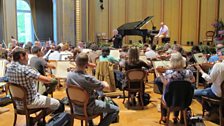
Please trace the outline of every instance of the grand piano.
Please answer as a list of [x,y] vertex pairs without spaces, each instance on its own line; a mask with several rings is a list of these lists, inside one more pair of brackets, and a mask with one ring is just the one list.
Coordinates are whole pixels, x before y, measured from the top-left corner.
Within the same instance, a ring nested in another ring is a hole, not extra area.
[[[143,43],[146,43],[146,37],[150,37],[151,44],[152,42],[154,37],[158,32],[153,24],[151,20],[153,17],[154,16],[149,16],[144,19],[145,20],[140,21],[132,22],[124,24],[121,26],[117,28],[118,32],[122,37],[122,38],[127,35],[133,35],[142,36],[143,40]],[[145,29],[141,29],[143,26],[149,22],[151,21],[153,27],[152,30]]]

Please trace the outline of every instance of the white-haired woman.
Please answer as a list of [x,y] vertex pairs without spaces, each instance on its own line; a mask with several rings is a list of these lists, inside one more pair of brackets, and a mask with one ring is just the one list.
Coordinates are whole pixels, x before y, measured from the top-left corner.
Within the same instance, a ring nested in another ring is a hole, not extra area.
[[[170,66],[169,70],[166,70],[165,73],[161,73],[160,76],[161,82],[162,80],[163,85],[168,86],[169,82],[180,80],[186,80],[192,82],[192,83],[195,82],[195,77],[194,79],[193,72],[191,70],[185,69],[186,63],[186,61],[179,52],[176,52],[171,54],[170,62]],[[177,112],[174,112],[174,119],[173,117],[174,123],[177,123],[178,119],[178,117],[179,111],[175,111]],[[166,108],[161,110],[163,117],[163,121],[165,121],[167,114]],[[164,92],[166,92],[165,90]]]

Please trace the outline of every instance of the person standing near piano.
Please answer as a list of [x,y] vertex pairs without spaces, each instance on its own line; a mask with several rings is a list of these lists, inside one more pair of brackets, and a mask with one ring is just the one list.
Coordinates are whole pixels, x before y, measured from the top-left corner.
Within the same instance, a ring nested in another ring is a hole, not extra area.
[[164,24],[164,22],[161,22],[160,25],[161,27],[158,34],[154,37],[153,43],[155,44],[159,43],[158,44],[162,43],[162,38],[168,37],[169,35],[169,30],[167,26],[167,25]]
[[121,48],[122,46],[122,36],[119,34],[117,29],[114,29],[113,32],[113,36],[110,40],[109,38],[109,42],[113,42],[113,47],[116,48]]

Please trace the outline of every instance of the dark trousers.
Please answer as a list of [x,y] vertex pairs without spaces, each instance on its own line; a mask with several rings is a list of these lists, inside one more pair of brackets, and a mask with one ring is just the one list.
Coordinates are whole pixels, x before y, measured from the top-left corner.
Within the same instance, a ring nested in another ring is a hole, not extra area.
[[49,84],[44,84],[46,88],[46,90],[43,94],[43,95],[48,96],[48,94],[52,94],[55,90],[56,87],[58,83],[58,81],[55,81]]

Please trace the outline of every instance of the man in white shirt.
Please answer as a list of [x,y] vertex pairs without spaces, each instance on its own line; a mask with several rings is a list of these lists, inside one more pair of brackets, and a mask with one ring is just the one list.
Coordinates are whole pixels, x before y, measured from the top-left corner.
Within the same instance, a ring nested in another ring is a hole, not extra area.
[[[213,98],[220,98],[221,96],[221,85],[224,80],[224,63],[222,62],[220,63],[216,63],[213,67],[209,75],[203,71],[199,65],[196,65],[196,67],[202,75],[203,78],[210,83],[212,83],[211,87],[204,89],[199,89],[195,90],[194,95],[200,102],[202,98],[200,97],[205,96]],[[208,111],[212,110],[211,109],[211,106],[207,105],[209,104],[204,104],[205,109]],[[223,61],[224,58],[224,51],[220,57]]]
[[167,30],[169,30],[167,26],[162,22],[161,21],[161,25],[160,23],[161,27],[158,34],[154,37],[154,44],[157,44],[158,41],[158,44],[162,43],[162,38],[170,36],[169,35],[169,31]]
[[146,50],[145,55],[147,58],[148,59],[155,59],[159,56],[158,55],[155,51],[156,45],[153,44],[152,47],[148,47]]
[[60,52],[61,50],[61,48],[62,47],[58,46],[54,49],[56,50],[49,54],[49,55],[47,59],[50,60],[60,60],[61,56]]

